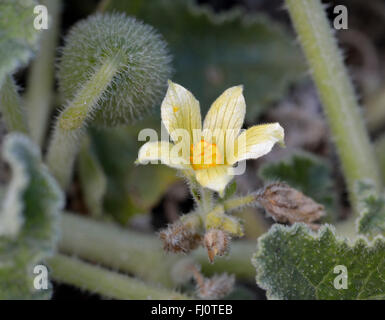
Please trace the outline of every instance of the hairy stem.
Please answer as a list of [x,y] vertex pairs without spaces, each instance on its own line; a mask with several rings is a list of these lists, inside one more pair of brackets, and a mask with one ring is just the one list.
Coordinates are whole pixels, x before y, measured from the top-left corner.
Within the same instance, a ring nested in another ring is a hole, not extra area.
[[98,101],[103,95],[108,87],[111,83],[113,78],[118,72],[120,57],[118,53],[113,59],[107,58],[103,65],[100,67],[80,89],[71,103],[63,111],[57,120],[52,139],[49,146],[46,160],[51,171],[63,189],[66,189],[70,181],[72,174],[74,162],[77,153],[84,133],[87,122],[97,108]]
[[[179,261],[186,258],[184,256],[170,255],[165,254],[162,250],[160,240],[154,236],[120,228],[116,225],[104,223],[65,212],[62,219],[62,238],[59,246],[61,251],[69,254],[76,255],[84,259],[97,262],[103,265],[119,270],[133,274],[143,280],[155,283],[160,283],[165,286],[172,287],[176,284],[173,273]],[[250,261],[252,254],[255,250],[256,242],[234,241],[232,245],[230,257],[216,259],[215,264],[210,264],[206,252],[203,248],[194,252],[192,256],[202,266],[202,270],[206,273],[224,272],[233,273],[240,279],[252,279],[256,276]]]
[[60,16],[59,14],[61,5],[59,0],[42,0],[41,4],[47,7],[49,14],[49,28],[42,31],[42,36],[40,42],[40,49],[35,59],[32,63],[28,78],[28,82],[26,96],[26,109],[28,113],[28,120],[32,138],[38,145],[42,146],[48,123],[48,119],[51,111],[52,95],[54,80],[55,51],[58,37],[58,30],[60,22]]
[[211,190],[201,187],[200,195],[201,201],[201,209],[202,213],[207,213],[211,209],[212,203],[213,193]]
[[226,211],[230,211],[244,207],[248,205],[254,204],[257,200],[257,194],[250,194],[250,195],[238,197],[223,201],[223,202],[217,205],[212,208],[208,207],[209,211],[204,211],[205,215],[210,214],[217,214]]
[[4,80],[1,87],[0,92],[0,109],[6,126],[9,131],[18,131],[23,133],[27,133],[27,127],[22,106],[20,97],[18,93],[17,87],[11,75],[7,75]]
[[353,86],[350,80],[331,28],[320,0],[286,0],[287,6],[307,59],[324,108],[339,155],[353,208],[357,215],[357,199],[354,186],[356,180],[369,179],[380,189],[381,184],[379,171],[359,107]]
[[243,196],[227,200],[223,202],[223,205],[226,211],[230,211],[239,208],[249,205],[250,205],[255,203],[257,199],[257,195],[255,194],[249,194],[251,195]]
[[106,297],[118,299],[135,299],[139,300],[152,299],[169,299],[173,300],[178,299],[190,299],[189,297],[167,289],[145,283],[137,279],[105,269],[101,267],[93,265],[75,258],[59,254],[49,259],[49,265],[51,269],[53,279],[57,281],[72,285]]

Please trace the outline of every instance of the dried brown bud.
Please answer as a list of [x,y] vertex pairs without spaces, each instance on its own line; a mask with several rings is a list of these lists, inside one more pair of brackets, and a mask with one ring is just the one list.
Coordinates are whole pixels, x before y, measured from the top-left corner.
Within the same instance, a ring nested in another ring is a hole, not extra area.
[[209,259],[212,264],[216,255],[221,256],[225,254],[227,252],[230,240],[230,239],[229,235],[225,232],[219,229],[211,229],[206,232],[206,233],[204,237],[204,246],[206,247],[208,254]]
[[162,230],[159,234],[160,239],[163,241],[163,246],[164,250],[168,252],[179,253],[187,253],[197,248],[202,242],[202,236],[184,224],[178,221],[170,225],[169,225],[167,229]]
[[198,296],[203,299],[220,299],[224,297],[230,293],[233,289],[235,281],[234,275],[229,275],[225,273],[220,275],[215,275],[211,278],[206,278],[200,273],[199,267],[192,265],[190,268],[193,277],[196,283],[197,293]]
[[313,222],[318,220],[325,215],[324,207],[303,194],[303,193],[283,183],[272,183],[264,188],[264,189],[258,196],[258,201],[264,208],[274,219],[276,221],[282,223],[288,223],[292,224],[296,222],[301,222],[305,223],[314,230],[319,226]]

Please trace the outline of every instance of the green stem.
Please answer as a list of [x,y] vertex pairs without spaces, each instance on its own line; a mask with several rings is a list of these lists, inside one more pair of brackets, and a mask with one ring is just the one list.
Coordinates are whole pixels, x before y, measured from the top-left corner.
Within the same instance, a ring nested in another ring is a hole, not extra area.
[[93,152],[89,137],[85,136],[79,153],[78,166],[77,165],[84,200],[88,209],[94,217],[101,217],[103,210],[103,198],[105,194],[107,186],[107,179],[99,161]]
[[56,123],[52,139],[49,146],[46,161],[52,173],[64,190],[66,189],[70,181],[72,174],[74,162],[80,144],[85,131],[85,125],[97,109],[98,105],[98,101],[103,95],[117,73],[119,67],[120,55],[118,54],[113,58],[107,58],[105,62],[91,77],[78,92],[72,102],[63,111],[60,115]]
[[26,96],[26,109],[28,113],[28,120],[32,138],[38,145],[42,145],[48,124],[48,119],[51,111],[52,95],[54,80],[55,51],[58,37],[58,30],[60,22],[60,0],[42,0],[41,4],[47,7],[49,14],[49,29],[42,31],[40,43],[40,49],[35,59],[32,63],[28,78],[28,82]]
[[208,275],[211,275],[225,272],[236,276],[237,280],[243,280],[250,281],[255,278],[255,269],[251,262],[252,257],[256,250],[256,241],[232,241],[229,256],[220,257],[216,257],[214,263],[210,262],[207,255],[207,250],[201,248],[193,252],[192,256],[201,266],[204,273]]
[[18,131],[23,133],[27,133],[27,127],[22,106],[20,97],[18,93],[17,87],[11,75],[7,75],[4,80],[1,87],[0,92],[0,109],[6,126],[9,131]]
[[211,190],[201,187],[200,195],[201,197],[201,210],[202,214],[207,214],[212,208],[212,203],[213,193]]
[[202,188],[200,186],[197,182],[193,174],[187,170],[182,172],[184,176],[187,180],[187,184],[190,190],[190,192],[197,206],[200,207],[202,206],[201,197]]
[[59,254],[51,258],[48,262],[51,269],[53,279],[57,281],[76,286],[94,293],[97,293],[105,297],[120,299],[134,299],[138,300],[153,299],[162,299],[171,300],[190,299],[189,297],[167,289],[145,283],[137,279],[102,268],[82,261],[78,259]]
[[[161,247],[161,242],[157,237],[121,228],[115,225],[104,223],[65,212],[62,216],[62,235],[60,245],[60,251],[73,255],[125,272],[133,274],[145,281],[162,284],[167,287],[172,287],[176,284],[175,273],[179,262],[186,257],[174,255],[166,255]],[[236,241],[232,243],[231,256],[217,259],[213,265],[209,263],[206,250],[202,249],[192,253],[195,260],[202,265],[204,273],[225,272],[233,273],[239,278],[251,280],[255,277],[255,270],[252,266],[250,260],[256,246],[256,242]]]
[[222,212],[227,211],[225,212],[230,211],[244,207],[255,203],[257,199],[257,195],[255,194],[249,194],[251,195],[243,196],[239,197],[223,201],[223,202],[217,205],[212,208],[209,207],[207,211],[204,211],[205,215],[208,214],[219,214]]
[[243,207],[248,205],[255,204],[255,203],[257,199],[257,195],[255,194],[250,194],[246,196],[243,196],[227,200],[223,202],[223,205],[225,209],[225,211],[229,211]]
[[144,234],[138,232],[125,230],[114,225],[104,223],[72,214],[63,214],[62,221],[62,233],[60,245],[60,250],[69,254],[74,254],[78,256],[91,261],[95,261],[109,267],[125,272],[134,274],[144,280],[156,283],[160,283],[169,287],[173,285],[173,280],[170,273],[172,266],[176,261],[176,256],[167,255],[162,251],[160,240],[155,237],[150,237]]
[[340,52],[322,4],[320,0],[286,0],[288,9],[306,56],[326,114],[336,144],[354,211],[357,216],[357,199],[354,186],[356,180],[369,179],[380,189],[381,184],[379,171],[359,107],[351,81],[348,75]]
[[217,205],[209,211],[204,213],[206,214],[204,215],[220,215],[224,214],[225,210],[223,205],[221,204],[219,204]]

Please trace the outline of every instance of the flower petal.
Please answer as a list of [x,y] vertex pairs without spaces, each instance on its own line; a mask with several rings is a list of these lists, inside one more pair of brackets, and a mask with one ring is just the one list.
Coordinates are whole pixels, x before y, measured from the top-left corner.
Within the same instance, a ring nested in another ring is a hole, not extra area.
[[284,146],[284,130],[279,123],[273,123],[271,124],[267,124],[254,126],[250,128],[243,132],[236,140],[235,153],[232,159],[228,159],[230,165],[236,162],[252,158],[256,159],[270,152],[276,142],[280,142]]
[[174,154],[176,153],[171,151],[174,145],[166,141],[157,141],[155,142],[149,142],[143,145],[140,149],[138,153],[137,163],[143,164],[147,164],[154,161],[160,161],[161,163],[177,169],[185,169],[189,167],[184,158]]
[[[224,147],[228,144],[233,144],[243,124],[246,109],[245,100],[243,94],[243,86],[234,86],[224,91],[213,103],[205,118],[203,126],[204,130],[204,137],[208,142],[213,141],[212,137],[214,136],[215,142],[224,153],[225,149]],[[219,133],[222,137],[217,137]]]
[[[191,144],[197,141],[201,137],[195,139],[193,136],[199,134],[202,126],[201,121],[201,116],[199,103],[192,94],[192,93],[183,87],[169,80],[169,86],[165,97],[161,106],[161,113],[162,121],[171,137],[171,138],[176,144],[181,136],[185,143],[187,148],[190,148]],[[181,130],[185,130],[187,135],[181,135]]]
[[210,168],[198,170],[195,171],[197,181],[204,187],[205,187],[218,192],[222,194],[225,189],[227,184],[231,181],[233,177],[232,172],[232,166],[220,165],[216,166]]

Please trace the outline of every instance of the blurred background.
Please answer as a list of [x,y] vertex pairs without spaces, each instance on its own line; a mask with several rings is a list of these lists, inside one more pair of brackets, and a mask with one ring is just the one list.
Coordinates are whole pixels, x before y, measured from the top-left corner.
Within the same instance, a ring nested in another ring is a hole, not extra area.
[[[97,11],[123,11],[157,28],[168,42],[173,61],[174,72],[172,79],[190,90],[200,102],[203,115],[218,95],[231,85],[243,84],[247,107],[245,127],[260,123],[279,121],[285,129],[287,149],[276,148],[271,154],[254,161],[248,161],[246,174],[236,177],[239,193],[246,193],[262,186],[267,176],[286,177],[292,184],[324,205],[330,213],[328,220],[332,222],[344,218],[349,212],[344,183],[335,152],[315,89],[307,70],[303,56],[294,36],[287,12],[283,8],[283,0],[201,0],[197,1],[177,0],[125,1],[63,0],[60,30],[60,46],[71,25]],[[163,166],[134,166],[137,152],[142,143],[137,141],[138,132],[143,128],[160,128],[159,107],[151,115],[131,126],[114,129],[89,128],[90,138],[88,146],[92,159],[78,161],[75,179],[68,195],[67,210],[74,211],[100,219],[114,221],[128,228],[154,233],[190,210],[194,203],[183,180],[175,175],[175,171]],[[372,139],[379,145],[385,142],[385,81],[384,72],[385,50],[385,2],[381,0],[340,0],[326,2],[330,19],[334,19],[333,7],[339,3],[348,7],[348,30],[335,31],[344,54],[349,70],[355,84]],[[267,230],[272,221],[259,208],[248,208],[238,214],[245,220],[245,234],[247,239],[254,240]],[[90,193],[81,179],[86,174],[88,160],[95,164],[103,184],[102,191]],[[99,296],[82,292],[69,286],[55,284],[54,299],[99,299]],[[254,283],[240,283],[234,298],[264,299],[264,292],[256,287]],[[16,77],[19,84],[25,88],[28,68],[19,71]],[[266,167],[265,163],[272,160],[278,165]],[[295,156],[299,154],[308,156],[308,161]],[[58,96],[55,101],[56,106],[60,106],[61,100]],[[57,113],[57,109],[52,109],[52,119]],[[301,170],[300,177],[292,175]],[[279,161],[289,161],[288,166]]]

